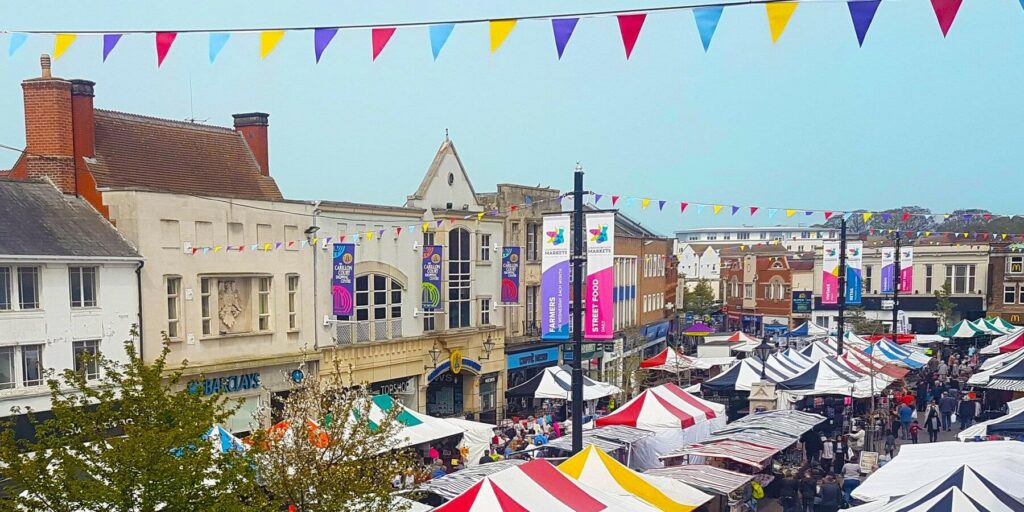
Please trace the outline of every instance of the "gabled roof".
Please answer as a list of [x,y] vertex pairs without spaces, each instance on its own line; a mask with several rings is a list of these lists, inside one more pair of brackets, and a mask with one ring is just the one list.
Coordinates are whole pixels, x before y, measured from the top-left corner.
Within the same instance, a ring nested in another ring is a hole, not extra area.
[[49,182],[0,179],[0,203],[3,207],[0,222],[0,256],[26,256],[120,258],[141,259],[136,251],[89,203],[78,197],[63,194]]
[[414,201],[425,199],[431,184],[438,179],[445,157],[451,155],[456,159],[458,169],[469,188],[474,201],[478,201],[477,195],[463,163],[457,152],[453,142],[446,137],[439,148],[427,172],[416,191],[412,195],[408,196],[406,204],[408,206]]
[[239,133],[229,128],[190,123],[97,109],[95,113],[95,158],[86,161],[100,188],[134,188],[158,190],[176,193],[265,200],[280,200],[282,195],[274,179],[263,175],[248,145]]

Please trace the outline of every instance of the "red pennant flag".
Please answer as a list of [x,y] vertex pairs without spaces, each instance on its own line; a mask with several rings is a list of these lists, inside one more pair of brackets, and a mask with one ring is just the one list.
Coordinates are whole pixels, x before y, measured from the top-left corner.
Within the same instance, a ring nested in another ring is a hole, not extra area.
[[612,197],[612,206],[615,206],[620,196],[614,195]]
[[396,27],[386,27],[382,28],[374,28],[371,32],[373,56],[372,58],[374,62],[381,52],[388,43],[396,30]]
[[160,67],[166,56],[177,35],[177,32],[156,32],[155,37],[156,49],[158,61],[158,67]]
[[908,212],[904,212],[902,215],[902,220],[905,222],[909,220],[910,218],[910,213]]
[[757,212],[759,208],[760,207],[752,206],[750,208],[749,206],[750,214],[751,216],[755,215],[756,211]]
[[833,214],[833,212],[829,211],[825,211],[824,214],[824,218],[825,220],[829,220]]
[[987,221],[991,220],[992,216],[992,214],[986,213],[987,214],[983,214],[983,218]]
[[685,202],[681,202],[680,205],[680,212],[683,213],[687,207],[688,205],[689,204]]
[[637,14],[619,15],[617,17],[621,36],[625,50],[627,61],[630,57],[633,49],[643,25],[646,17],[646,13]]
[[345,241],[346,235],[339,235],[338,239],[339,243],[343,243]]
[[192,253],[193,255],[197,253],[199,249],[197,247],[193,247],[192,249]]
[[869,230],[869,234],[874,235],[875,230],[874,228],[870,228]]
[[396,236],[400,236],[402,231],[402,227],[398,226],[400,227],[396,227]]
[[962,0],[931,0],[931,3],[944,37],[946,37],[962,3]]
[[289,241],[288,243],[288,247],[293,247],[295,243],[295,241]]
[[518,207],[516,206],[518,205],[513,205],[510,207],[510,211],[512,212],[516,212]]

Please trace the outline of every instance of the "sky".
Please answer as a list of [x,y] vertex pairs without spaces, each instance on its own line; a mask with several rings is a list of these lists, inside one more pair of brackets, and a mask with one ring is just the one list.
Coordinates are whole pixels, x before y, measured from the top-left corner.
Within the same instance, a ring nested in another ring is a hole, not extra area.
[[[478,193],[507,182],[569,189],[577,160],[586,170],[586,189],[600,193],[668,200],[665,210],[625,208],[636,220],[664,233],[700,225],[779,224],[785,217],[765,218],[768,207],[825,210],[882,209],[914,204],[939,212],[980,207],[1002,214],[1024,213],[1012,191],[1019,183],[1024,152],[1020,131],[1024,108],[1024,10],[1018,0],[965,1],[947,37],[943,38],[929,0],[884,1],[860,49],[844,1],[802,2],[778,42],[772,45],[764,5],[744,5],[726,8],[708,52],[704,52],[690,11],[650,13],[630,59],[626,61],[615,17],[582,18],[561,60],[557,59],[549,20],[522,20],[497,52],[490,53],[487,23],[458,25],[435,62],[425,27],[399,28],[376,62],[372,62],[369,30],[341,31],[316,65],[311,32],[289,32],[268,58],[260,60],[258,34],[234,34],[214,64],[209,63],[206,34],[180,34],[162,67],[157,68],[152,34],[125,36],[105,63],[101,63],[101,36],[81,37],[53,66],[55,76],[96,81],[96,107],[180,120],[193,119],[230,127],[232,113],[259,111],[270,113],[270,169],[286,197],[400,204],[416,189],[448,129]],[[392,0],[382,2],[288,0],[135,2],[82,0],[69,2],[9,2],[0,3],[0,30],[13,31],[248,29],[484,19],[691,4],[651,0],[576,0],[523,2]],[[1,34],[0,51],[0,143],[23,147],[24,123],[20,81],[39,75],[38,54],[53,52],[53,36],[32,36],[12,58],[6,56],[8,34]],[[736,217],[695,212],[679,213],[680,201],[744,206]],[[18,154],[0,151],[0,169],[12,165]],[[756,218],[744,214],[750,205],[762,207]]]

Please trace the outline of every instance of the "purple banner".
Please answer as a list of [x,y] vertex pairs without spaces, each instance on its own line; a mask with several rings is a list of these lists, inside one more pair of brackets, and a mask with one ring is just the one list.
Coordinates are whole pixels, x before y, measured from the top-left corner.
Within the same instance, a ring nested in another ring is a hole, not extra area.
[[895,280],[895,248],[885,247],[881,249],[881,260],[882,264],[881,275],[881,293],[885,294],[889,294],[893,293]]
[[520,267],[521,247],[504,247],[502,252],[501,275],[501,302],[505,304],[519,304]]
[[443,304],[441,292],[442,288],[443,264],[443,246],[439,245],[423,246],[422,267],[422,307],[425,312],[439,311],[443,311]]
[[347,243],[334,244],[333,259],[332,287],[333,307],[333,314],[339,316],[353,316],[354,268],[355,244]]
[[568,215],[544,216],[543,230],[541,292],[542,300],[540,305],[542,322],[541,329],[542,339],[553,340],[568,340],[570,336],[569,330],[570,294],[569,286],[570,274],[570,219]]

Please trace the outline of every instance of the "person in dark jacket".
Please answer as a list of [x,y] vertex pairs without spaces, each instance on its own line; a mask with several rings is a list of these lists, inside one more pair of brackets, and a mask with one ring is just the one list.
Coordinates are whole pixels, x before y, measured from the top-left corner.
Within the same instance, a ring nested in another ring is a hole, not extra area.
[[779,482],[779,501],[783,508],[783,512],[799,512],[800,508],[798,495],[799,491],[799,482],[793,476],[793,472],[787,472],[784,477]]
[[957,413],[960,424],[960,431],[972,425],[975,411],[975,403],[965,397],[960,402],[958,408]]
[[917,403],[917,412],[923,412],[927,403],[925,398],[927,394],[928,390],[928,385],[925,380],[921,380],[917,385],[916,389]]
[[942,424],[941,419],[941,414],[938,405],[933,401],[927,406],[925,425],[929,435],[929,442],[937,442],[938,433],[941,429]]
[[804,446],[808,463],[813,463],[818,461],[823,445],[821,438],[821,434],[813,430],[805,432],[801,437],[801,440]]
[[842,492],[833,475],[828,475],[822,482],[818,490],[818,493],[821,499],[818,510],[821,512],[838,512],[842,497]]
[[801,512],[814,512],[814,501],[817,494],[817,480],[815,479],[811,470],[807,470],[799,483],[799,489],[801,501]]
[[956,399],[951,394],[951,393],[946,392],[939,402],[939,408],[942,418],[942,426],[945,431],[950,431],[951,425],[951,418],[952,414],[956,408]]

